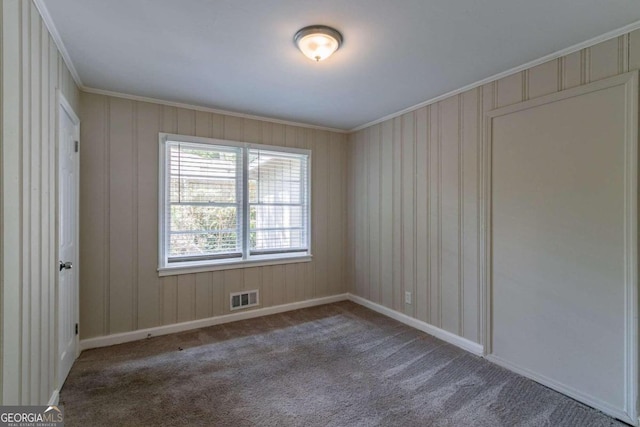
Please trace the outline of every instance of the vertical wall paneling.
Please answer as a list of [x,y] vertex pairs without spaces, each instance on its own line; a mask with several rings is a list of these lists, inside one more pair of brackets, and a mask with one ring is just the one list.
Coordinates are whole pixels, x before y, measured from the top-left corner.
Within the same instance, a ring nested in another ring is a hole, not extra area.
[[403,291],[401,294],[403,311],[407,314],[414,316],[414,310],[415,304],[405,302],[405,292],[410,292],[413,300],[415,296],[415,227],[414,219],[415,197],[415,137],[415,114],[412,112],[406,114],[401,117],[401,139],[400,143],[401,151],[401,167],[402,175],[401,179],[402,195],[402,216],[401,221],[402,227],[401,246]]
[[[92,286],[84,287],[80,293],[80,306],[92,307],[92,310],[80,310],[80,323],[82,327],[82,332],[91,335],[102,335],[106,333],[105,281],[106,267],[105,261],[106,257],[105,245],[103,240],[106,227],[105,197],[103,191],[106,168],[105,155],[106,124],[105,115],[105,100],[94,95],[88,94],[82,96],[82,106],[83,118],[81,126],[81,139],[82,143],[80,168],[81,186],[80,210],[82,214],[80,218],[80,263],[82,267],[80,274],[80,283],[92,283]],[[97,144],[85,144],[84,140],[96,140]],[[99,189],[102,191],[86,191],[86,187]],[[157,256],[153,253],[153,261],[155,265]],[[144,263],[144,257],[139,257],[140,261]],[[87,258],[85,254],[93,254]]]
[[[102,99],[105,108],[99,112],[104,116],[102,120],[103,128],[101,130],[103,137],[101,148],[103,152],[101,156],[104,163],[103,168],[104,173],[102,177],[103,182],[101,188],[96,188],[99,194],[103,195],[102,207],[104,211],[105,218],[103,224],[103,231],[99,241],[102,242],[110,237],[110,213],[111,215],[110,203],[110,104],[109,100]],[[109,245],[104,242],[103,261],[103,297],[104,304],[103,317],[103,334],[110,334],[110,306],[111,302],[110,293],[110,256]],[[80,278],[81,295],[84,282],[81,268]],[[83,163],[82,159],[85,157],[84,150],[81,153],[81,164]],[[84,198],[81,186],[80,200]],[[83,212],[81,207],[80,216],[83,222]],[[85,144],[85,137],[83,140],[83,146],[91,144]],[[87,218],[85,221],[90,223],[91,219]],[[82,133],[84,126],[81,126]]]
[[29,191],[31,184],[30,153],[32,144],[30,124],[31,120],[30,107],[31,99],[30,95],[31,91],[30,84],[31,69],[30,40],[30,13],[31,3],[22,2],[20,19],[22,24],[21,53],[23,75],[21,80],[22,84],[22,136],[23,140],[21,161],[22,165],[22,192],[20,198],[22,205],[22,263],[21,263],[23,283],[21,307],[22,307],[22,323],[24,330],[24,336],[22,340],[21,347],[23,357],[22,372],[22,382],[27,386],[22,388],[21,401],[30,401],[31,377],[31,362],[30,358],[31,352],[31,302],[30,298],[32,293],[31,266],[31,237],[32,230],[30,225],[31,200]]
[[[487,151],[484,139],[485,130],[484,127],[484,118],[488,112],[497,107],[497,82],[492,82],[482,86],[482,121],[478,124],[481,140],[481,150],[478,156],[481,180],[480,191],[480,211],[479,215],[480,223],[482,224],[488,211],[485,201],[489,196],[486,195],[487,187],[484,165],[488,160],[484,159],[491,155]],[[489,352],[490,340],[490,334],[487,330],[487,325],[490,319],[490,314],[485,302],[487,299],[488,293],[486,281],[486,277],[488,276],[486,258],[485,254],[489,252],[489,237],[481,231],[479,237],[479,261],[480,266],[478,279],[480,284],[478,303],[478,333],[479,341],[485,348],[485,352]]]
[[[347,291],[351,293],[356,293],[355,287],[355,273],[354,269],[355,263],[354,259],[355,253],[355,220],[357,204],[349,202],[347,213],[347,226],[346,235],[347,239],[346,246],[346,269]],[[347,136],[347,180],[346,184],[347,190],[346,194],[348,202],[355,200],[355,158],[356,145],[354,141],[354,133]]]
[[369,249],[365,243],[368,239],[368,217],[366,207],[368,184],[368,152],[365,135],[360,135],[357,143],[359,147],[359,154],[356,160],[357,162],[358,178],[356,190],[356,197],[359,202],[360,210],[356,217],[357,239],[355,261],[358,280],[356,286],[363,295],[369,296],[369,289],[368,285],[369,277],[369,271],[368,267],[369,261],[368,255]]
[[[84,250],[81,273],[82,316],[81,339],[211,317],[229,313],[229,292],[259,288],[262,308],[345,292],[346,195],[341,189],[341,177],[346,176],[346,135],[314,130],[106,96],[83,93],[81,164],[84,172],[81,188],[81,220],[83,241],[91,250]],[[312,257],[312,262],[159,277],[157,271],[158,225],[158,132],[164,132],[304,148],[312,150]]]
[[296,292],[299,284],[298,280],[297,267],[295,264],[288,264],[284,266],[285,272],[285,303],[290,303],[295,301],[296,297]]
[[177,315],[177,322],[184,322],[194,320],[196,308],[195,289],[196,283],[195,278],[196,274],[186,274],[177,276],[177,285],[179,290],[178,294]]
[[415,293],[413,303],[415,307],[415,317],[425,322],[429,320],[429,301],[428,292],[429,276],[428,260],[429,252],[428,245],[429,241],[428,226],[428,200],[429,194],[428,187],[429,179],[428,174],[429,170],[428,165],[428,108],[424,107],[416,111],[415,160],[415,235],[416,242],[415,247],[415,269],[416,273],[415,282]]
[[614,38],[596,45],[589,48],[589,59],[587,65],[589,72],[589,77],[588,81],[594,81],[620,74],[623,72],[621,61],[619,38]]
[[479,122],[482,123],[482,89],[478,88],[462,94],[461,131],[461,150],[462,154],[460,167],[461,173],[461,187],[460,191],[462,230],[461,242],[462,256],[461,260],[462,287],[463,294],[460,306],[461,320],[461,329],[464,337],[477,342],[478,338],[478,318],[479,310],[477,301],[479,297],[479,246],[480,242],[479,217],[480,200],[479,196],[480,180],[479,157],[481,138]]
[[273,305],[273,271],[269,268],[265,268],[262,272],[262,288],[260,296],[260,304],[263,306],[269,306]]
[[440,239],[440,248],[441,252],[440,265],[441,300],[442,308],[441,316],[442,320],[442,328],[450,332],[459,333],[459,317],[458,308],[460,288],[459,265],[459,235],[460,231],[459,216],[459,174],[458,170],[459,158],[459,111],[458,102],[459,96],[456,96],[440,102],[440,146],[441,150],[440,215],[441,232]]
[[225,300],[224,285],[224,276],[223,271],[210,272],[211,276],[211,295],[212,315],[217,316],[221,315],[225,313],[224,307],[228,305],[228,300]]
[[360,295],[364,295],[364,282],[367,276],[363,270],[363,252],[362,248],[366,240],[363,239],[364,211],[363,207],[365,199],[364,194],[364,158],[366,154],[363,149],[363,134],[359,133],[356,137],[355,145],[358,153],[353,159],[354,163],[353,167],[355,172],[355,181],[354,186],[355,192],[354,197],[357,202],[355,211],[354,230],[355,239],[353,260],[355,277],[355,286],[356,292]]
[[133,101],[121,99],[111,99],[109,113],[109,131],[110,139],[108,156],[110,165],[109,174],[109,233],[108,237],[109,249],[109,275],[110,279],[109,294],[109,332],[114,333],[124,332],[132,329],[134,324],[133,295],[133,262],[134,239],[133,196],[134,170],[131,153],[133,144]]
[[[40,138],[42,142],[42,147],[40,155],[40,185],[42,189],[40,204],[41,208],[40,219],[40,232],[43,233],[55,226],[55,216],[50,215],[51,184],[49,179],[50,167],[50,158],[52,154],[51,146],[48,142],[50,133],[49,96],[50,92],[49,87],[49,34],[44,23],[39,21],[40,28],[41,62],[40,82],[41,91],[40,114],[41,119]],[[42,265],[40,273],[41,291],[40,303],[42,308],[39,329],[41,355],[40,360],[40,382],[39,399],[44,400],[50,398],[48,389],[50,378],[49,366],[50,360],[46,355],[53,353],[55,349],[50,344],[49,320],[52,314],[50,299],[54,285],[51,279],[51,273],[55,268],[53,260],[56,251],[52,252],[50,242],[44,241],[40,246]]]
[[272,285],[271,289],[272,289],[271,303],[275,305],[285,304],[286,289],[285,278],[285,265],[276,265],[271,268]]
[[[393,131],[392,142],[393,154],[392,179],[393,185],[392,190],[393,212],[392,216],[393,238],[392,240],[393,244],[393,308],[398,311],[404,312],[404,299],[402,295],[404,291],[402,269],[403,271],[402,244],[402,210],[403,206],[402,181],[402,146],[401,142],[402,128],[402,117],[397,117],[393,119]],[[367,244],[363,241],[362,248]]]
[[[4,60],[3,47],[3,32],[0,28],[0,123],[2,127],[0,127],[0,139],[4,140],[5,135],[3,131],[4,125],[3,121],[4,94],[2,87],[4,81],[3,76]],[[0,191],[0,235],[4,235],[4,198]],[[0,313],[4,313],[4,307],[2,301],[4,301],[4,284],[5,278],[3,274],[0,274]],[[4,241],[0,237],[0,271],[4,271]],[[0,384],[4,384],[3,381],[4,351],[0,351]],[[4,168],[2,147],[0,147],[0,168]],[[0,314],[0,330],[4,330],[4,316]],[[0,349],[4,347],[4,332],[0,334]],[[4,190],[3,180],[6,178],[0,173],[0,188]],[[3,8],[0,4],[0,22],[3,22]],[[0,402],[2,402],[3,390],[4,386],[0,386]]]
[[369,129],[368,160],[369,165],[367,183],[368,181],[367,211],[369,219],[368,239],[370,243],[369,248],[369,300],[376,302],[380,302],[380,279],[379,275],[380,259],[380,240],[379,236],[380,226],[379,216],[380,206],[380,151],[379,126],[374,126]]
[[[328,227],[329,227],[327,210],[329,190],[328,183],[329,159],[328,161],[329,149],[329,137],[328,132],[324,131],[314,132],[313,146],[316,148],[312,153],[312,176],[311,185],[313,186],[312,191],[313,242],[315,253],[313,253],[314,259],[314,280],[315,292],[322,296],[326,295],[327,291],[328,266]],[[294,293],[288,302],[293,302],[295,295]],[[309,134],[310,130],[305,130]],[[293,283],[292,286],[298,286]]]
[[177,296],[178,292],[177,281],[177,276],[168,276],[162,278],[162,289],[163,291],[160,303],[162,311],[162,325],[177,323]]
[[243,121],[243,134],[242,141],[250,143],[260,143],[263,135],[262,130],[261,122],[256,120],[244,118]]
[[457,311],[458,313],[458,323],[457,334],[464,337],[464,317],[465,313],[463,309],[464,305],[465,284],[464,265],[464,236],[465,232],[464,213],[464,200],[465,184],[464,179],[465,171],[463,167],[464,163],[465,153],[463,145],[464,139],[464,96],[461,94],[457,96],[458,118],[457,147],[458,156],[457,167],[458,176],[457,197],[458,218],[457,249],[457,271],[458,293]]
[[139,271],[138,267],[139,263],[139,243],[137,230],[139,229],[138,202],[139,197],[138,192],[139,187],[138,183],[139,179],[138,158],[138,146],[132,142],[138,137],[138,121],[137,117],[138,113],[138,104],[133,102],[132,109],[133,118],[132,122],[131,143],[130,147],[131,161],[130,165],[131,169],[132,182],[130,206],[131,207],[132,229],[132,254],[131,283],[132,285],[130,289],[132,302],[132,328],[137,329],[139,316],[138,310],[139,304],[138,299],[139,295],[138,276]]
[[1,116],[2,124],[2,144],[0,157],[2,161],[1,178],[2,191],[0,191],[2,225],[0,237],[2,244],[1,253],[1,271],[2,321],[2,367],[1,371],[2,383],[2,404],[18,404],[21,400],[21,386],[22,379],[21,362],[18,351],[5,351],[10,348],[19,349],[22,332],[20,328],[8,328],[7,325],[21,325],[21,317],[20,304],[21,296],[22,272],[20,268],[5,269],[7,265],[19,266],[21,261],[21,251],[20,208],[18,203],[8,203],[9,200],[20,200],[21,186],[20,182],[21,174],[20,164],[21,136],[21,92],[19,88],[22,71],[20,59],[21,51],[20,42],[21,38],[20,1],[2,1],[0,8],[2,22],[1,35],[1,45],[2,65],[0,69],[2,100]]
[[[357,248],[359,241],[359,223],[357,219],[360,212],[360,203],[356,202],[350,211],[349,220],[349,246],[350,244],[349,252],[350,290],[361,295],[358,284],[363,275],[358,272],[359,263],[358,265],[359,258],[357,255]],[[358,141],[361,137],[361,133],[349,135],[350,143],[350,158],[349,170],[351,177],[350,182],[350,189],[349,200],[357,200],[359,196],[359,180],[361,176],[359,172],[359,160],[356,153],[360,152]]]
[[626,41],[627,45],[626,49],[626,53],[628,56],[627,64],[628,70],[640,69],[640,30],[636,30],[628,34]]
[[[339,282],[335,284],[335,289],[348,290],[349,283],[347,279],[348,275],[348,261],[349,257],[348,250],[348,201],[350,200],[348,196],[348,190],[349,174],[348,169],[350,148],[348,144],[349,139],[349,135],[341,135],[340,140],[339,161],[341,165],[341,179],[342,185],[340,186],[341,192],[340,202],[341,214],[343,220],[341,223],[340,232],[343,237],[341,242],[339,262],[340,268],[340,274],[338,279],[343,281],[343,283]],[[348,282],[344,283],[345,279]]]
[[440,270],[440,208],[439,210],[441,196],[440,185],[440,172],[441,168],[440,155],[440,137],[439,133],[440,125],[440,111],[439,104],[434,104],[430,106],[430,124],[429,129],[430,133],[428,146],[429,154],[429,191],[430,193],[428,227],[430,239],[429,244],[430,260],[429,258],[430,279],[429,283],[430,323],[438,327],[441,325]]
[[212,273],[208,272],[204,272],[195,274],[195,286],[196,290],[195,307],[195,318],[207,318],[213,316],[212,297]]
[[[29,192],[30,204],[30,216],[29,220],[30,236],[29,254],[31,259],[29,265],[32,284],[30,308],[31,335],[30,352],[30,373],[31,379],[30,392],[30,401],[40,401],[40,358],[42,349],[40,347],[40,319],[42,312],[41,299],[42,289],[46,285],[41,282],[40,271],[43,262],[40,251],[42,236],[42,230],[40,226],[40,218],[42,214],[40,200],[43,190],[41,186],[41,166],[40,162],[44,144],[41,137],[41,111],[40,107],[42,92],[40,75],[41,71],[41,38],[40,33],[42,25],[40,17],[34,4],[30,2],[29,6],[30,74],[30,99],[29,103],[30,115],[30,128],[29,132],[31,143],[29,168],[31,172]],[[40,282],[40,287],[32,285]]]
[[[49,171],[47,175],[49,189],[49,205],[48,209],[50,231],[56,227],[54,219],[57,211],[56,180],[48,178],[56,170],[57,160],[57,153],[55,144],[57,132],[57,108],[51,108],[52,103],[56,102],[56,92],[58,84],[58,70],[56,64],[58,60],[59,53],[51,36],[46,31],[47,42],[49,46],[48,71],[47,75],[48,81],[48,91],[47,104],[42,106],[48,111],[49,121],[48,145],[49,157]],[[55,316],[56,298],[55,288],[56,284],[56,277],[51,275],[51,271],[56,271],[58,261],[55,257],[57,250],[55,238],[49,238],[49,251],[51,270],[47,270],[49,286],[49,315],[45,320],[48,326],[45,332],[48,336],[49,346],[49,355],[54,354],[56,347],[56,329],[55,322],[48,321]],[[50,388],[55,382],[56,377],[55,367],[57,362],[57,358],[47,356],[48,387]],[[78,102],[74,101],[75,108],[81,108]]]
[[549,94],[558,91],[558,72],[559,60],[553,60],[532,68],[528,73],[528,98],[530,99]]
[[[481,231],[482,202],[482,143],[484,132],[484,115],[494,109],[532,99],[640,68],[640,29],[632,32],[432,104],[353,133],[348,138],[347,198],[348,218],[348,289],[360,296],[478,343],[483,343],[483,271]],[[413,305],[404,305],[404,291],[413,291]]]
[[56,263],[56,225],[57,203],[56,184],[57,90],[69,101],[75,111],[79,113],[78,90],[34,4],[30,1],[8,0],[0,3],[1,77],[2,106],[1,111],[2,146],[0,171],[2,232],[0,238],[2,244],[0,265],[12,267],[0,269],[2,342],[0,355],[2,387],[0,391],[0,403],[7,405],[46,404],[52,397],[57,387],[55,373],[56,360],[55,349],[56,330],[55,287],[57,276]]
[[509,76],[499,80],[496,82],[498,107],[501,107],[520,102],[524,100],[523,91],[523,81],[524,73],[520,72]]
[[562,63],[562,89],[568,89],[582,84],[581,79],[582,69],[581,52],[576,52],[559,59]]
[[393,307],[393,259],[393,204],[389,202],[393,200],[393,121],[386,121],[380,125],[381,129],[380,134],[381,140],[380,179],[381,201],[380,214],[381,240],[380,257],[380,276],[381,296],[380,300],[382,304],[388,307]]
[[[345,213],[344,209],[346,200],[343,196],[344,183],[347,181],[343,175],[347,164],[343,161],[344,155],[342,151],[344,146],[344,136],[333,133],[329,135],[329,146],[327,188],[328,206],[325,208],[328,210],[327,227],[339,227],[336,233],[326,233],[328,238],[327,246],[328,260],[328,283],[324,294],[338,294],[343,288],[343,284],[341,283],[343,275],[343,263],[344,255],[343,251],[344,245],[344,222],[342,219]],[[310,293],[304,297],[309,298],[312,294]],[[302,282],[306,282],[305,278]]]
[[[160,324],[160,313],[158,309],[160,303],[161,289],[161,281],[156,272],[158,257],[157,252],[147,249],[147,243],[153,247],[157,247],[158,241],[158,182],[157,169],[159,152],[157,144],[143,144],[133,143],[137,155],[135,168],[137,172],[136,208],[137,214],[136,226],[137,244],[137,272],[135,281],[137,292],[137,315],[134,320],[139,328],[148,328]],[[157,130],[160,126],[162,115],[160,106],[148,103],[136,103],[136,132],[135,141],[157,139]],[[87,335],[97,335],[93,331]],[[87,113],[87,120],[92,115]],[[92,156],[87,156],[89,161]],[[88,148],[89,144],[83,144]]]
[[591,81],[591,52],[592,52],[591,48],[585,48],[580,51],[581,55],[581,81],[580,79],[581,84],[585,84]]

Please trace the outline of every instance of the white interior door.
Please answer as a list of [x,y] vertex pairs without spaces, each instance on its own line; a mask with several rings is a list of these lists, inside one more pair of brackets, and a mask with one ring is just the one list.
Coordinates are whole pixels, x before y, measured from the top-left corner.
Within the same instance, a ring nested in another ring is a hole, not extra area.
[[67,102],[60,95],[59,122],[58,158],[58,196],[59,216],[58,220],[59,268],[59,274],[57,298],[58,317],[58,387],[61,388],[77,355],[78,329],[78,255],[79,159],[79,121]]
[[637,74],[630,73],[490,113],[491,225],[491,324],[490,359],[630,423],[637,423],[636,399],[638,382],[637,302]]

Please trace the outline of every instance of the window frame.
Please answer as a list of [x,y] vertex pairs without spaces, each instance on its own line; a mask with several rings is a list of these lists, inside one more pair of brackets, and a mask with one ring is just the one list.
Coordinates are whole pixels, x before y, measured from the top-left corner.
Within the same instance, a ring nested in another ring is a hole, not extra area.
[[[163,276],[230,269],[292,263],[309,262],[312,258],[312,196],[312,151],[307,149],[250,143],[237,141],[166,133],[159,133],[159,158],[158,241],[158,270],[159,276]],[[169,177],[167,159],[167,152],[168,142],[183,142],[189,144],[199,144],[236,147],[241,149],[242,163],[242,215],[241,222],[243,238],[242,257],[236,258],[212,259],[196,261],[168,262],[168,244],[169,232],[166,222],[167,217],[166,212],[169,194]],[[251,204],[249,200],[249,169],[248,158],[250,149],[255,149],[294,154],[307,155],[306,177],[307,185],[306,199],[307,213],[306,218],[307,250],[302,252],[285,252],[274,254],[251,255],[249,240],[249,208]]]

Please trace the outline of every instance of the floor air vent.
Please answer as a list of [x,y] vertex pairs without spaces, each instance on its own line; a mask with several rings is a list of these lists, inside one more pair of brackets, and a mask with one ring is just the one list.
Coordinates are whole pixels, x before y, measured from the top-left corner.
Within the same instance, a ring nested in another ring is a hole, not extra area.
[[251,291],[246,291],[234,293],[230,293],[230,309],[235,310],[248,307],[255,306],[259,304],[258,294],[259,290],[253,290]]

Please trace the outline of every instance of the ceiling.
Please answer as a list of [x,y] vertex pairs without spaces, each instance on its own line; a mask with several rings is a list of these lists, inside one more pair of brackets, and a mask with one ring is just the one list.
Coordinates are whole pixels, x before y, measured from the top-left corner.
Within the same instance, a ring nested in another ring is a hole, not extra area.
[[[630,0],[293,0],[47,0],[45,4],[84,86],[123,93],[341,129],[351,129],[477,81],[640,20],[640,1]],[[316,64],[303,56],[291,41],[297,29],[311,24],[331,25],[343,33],[345,43],[335,55]]]

